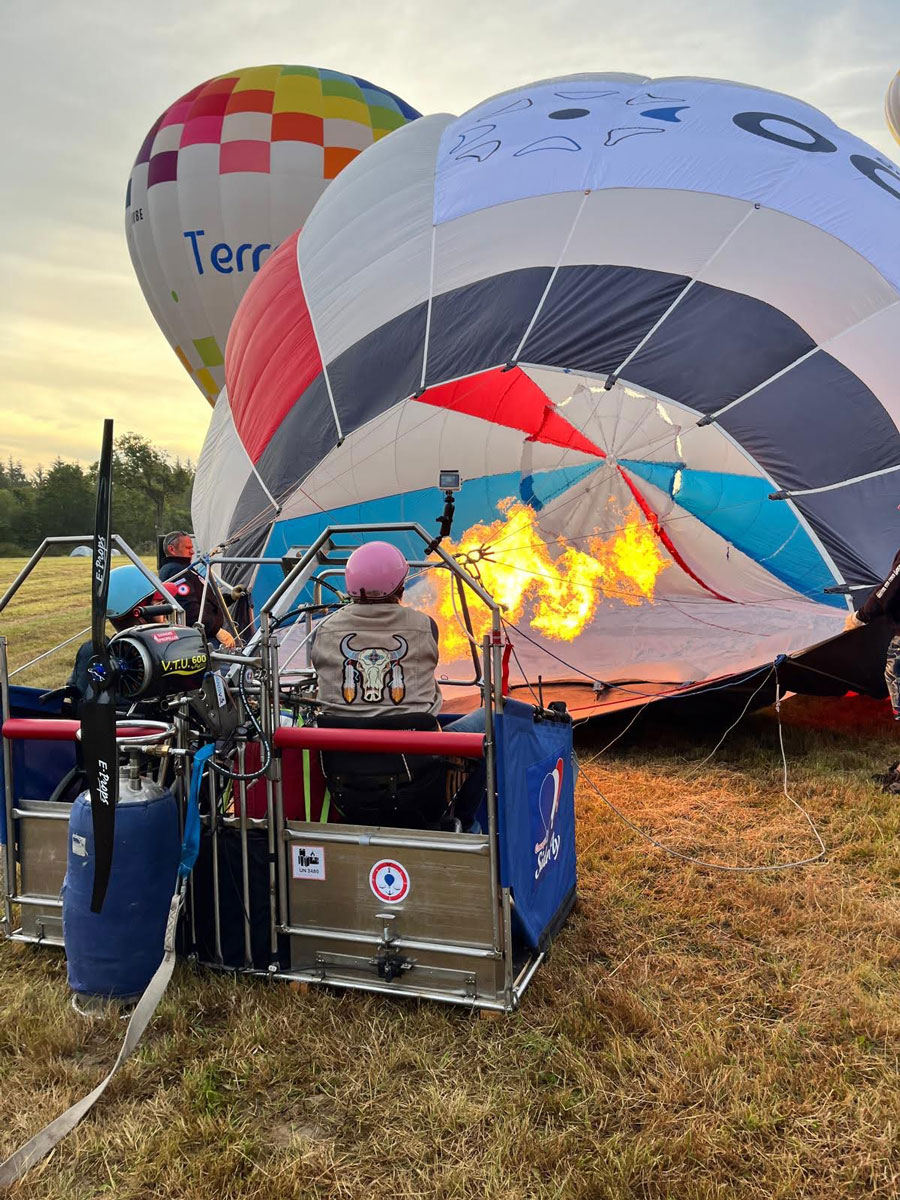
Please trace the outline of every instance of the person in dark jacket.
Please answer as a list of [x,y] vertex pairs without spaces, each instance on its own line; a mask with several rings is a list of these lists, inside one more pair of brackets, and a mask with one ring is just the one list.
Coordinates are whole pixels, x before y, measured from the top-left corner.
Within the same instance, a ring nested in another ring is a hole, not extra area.
[[878,618],[883,618],[889,622],[893,632],[886,655],[885,678],[891,701],[894,719],[900,721],[900,550],[898,550],[886,579],[870,595],[858,611],[847,616],[844,629],[851,629],[870,622]]
[[177,597],[185,611],[186,625],[193,625],[200,621],[210,642],[216,641],[227,650],[234,648],[236,640],[225,626],[227,617],[215,587],[207,586],[205,580],[191,565],[194,554],[193,542],[190,534],[184,531],[172,531],[163,538],[162,547],[164,556],[158,572],[161,581],[171,581],[178,586]]

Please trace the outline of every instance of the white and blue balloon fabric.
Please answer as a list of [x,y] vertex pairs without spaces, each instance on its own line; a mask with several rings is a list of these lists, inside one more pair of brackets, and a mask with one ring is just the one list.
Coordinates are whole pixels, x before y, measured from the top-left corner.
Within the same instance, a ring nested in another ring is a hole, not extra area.
[[[287,240],[261,272],[235,316],[226,356],[226,381],[199,465],[193,517],[204,544],[275,556],[331,523],[414,519],[433,529],[439,468],[459,468],[463,479],[454,531],[498,517],[497,503],[511,497],[533,506],[547,544],[582,544],[636,505],[671,564],[659,577],[654,603],[634,606],[609,598],[574,644],[521,646],[522,663],[548,678],[568,676],[547,649],[591,674],[684,682],[745,670],[829,637],[888,568],[900,539],[900,168],[806,103],[769,91],[716,80],[595,74],[542,81],[490,98],[459,117],[435,114],[410,123],[356,157],[327,189],[298,237]],[[254,578],[257,598],[270,591],[278,572],[262,568]]]

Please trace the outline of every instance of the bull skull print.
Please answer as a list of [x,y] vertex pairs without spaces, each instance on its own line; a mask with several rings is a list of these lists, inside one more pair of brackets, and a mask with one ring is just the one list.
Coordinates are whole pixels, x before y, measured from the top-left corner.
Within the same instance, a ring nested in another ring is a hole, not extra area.
[[392,650],[379,647],[354,648],[352,643],[357,635],[349,634],[342,639],[340,649],[344,662],[342,693],[345,702],[350,705],[355,701],[361,687],[363,703],[377,704],[383,699],[386,687],[392,704],[400,704],[405,697],[405,682],[401,661],[408,652],[408,641],[399,635],[392,635],[396,648]]

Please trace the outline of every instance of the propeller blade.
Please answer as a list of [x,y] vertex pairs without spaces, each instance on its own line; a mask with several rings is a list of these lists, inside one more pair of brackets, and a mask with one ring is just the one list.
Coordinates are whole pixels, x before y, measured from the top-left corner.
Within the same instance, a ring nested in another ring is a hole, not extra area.
[[118,793],[118,777],[115,698],[111,666],[105,633],[110,567],[111,486],[113,443],[113,422],[106,419],[98,469],[91,583],[91,627],[94,658],[89,672],[90,682],[80,709],[81,731],[85,771],[88,778],[91,798],[95,870],[91,907],[93,913],[101,910],[111,871],[114,840],[115,809]]
[[116,709],[114,692],[105,689],[81,707],[81,724],[84,766],[90,788],[92,821],[94,840],[94,877],[90,911],[97,913],[101,911],[110,878],[113,854],[115,822],[115,809],[118,797],[118,771],[116,733]]
[[113,440],[113,421],[108,419],[104,423],[103,439],[98,471],[93,546],[92,579],[92,637],[94,652],[108,670],[109,659],[105,634],[106,610],[109,586],[110,560],[111,485]]

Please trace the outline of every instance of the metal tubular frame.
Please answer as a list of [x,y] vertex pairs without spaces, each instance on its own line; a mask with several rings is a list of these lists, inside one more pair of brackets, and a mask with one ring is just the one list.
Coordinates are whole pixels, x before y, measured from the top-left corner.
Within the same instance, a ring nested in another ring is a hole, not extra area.
[[[220,826],[238,830],[240,846],[244,970],[286,979],[316,979],[316,970],[284,971],[278,958],[281,936],[325,939],[378,949],[381,941],[377,933],[328,930],[294,925],[290,919],[289,843],[308,838],[308,831],[288,828],[284,814],[284,785],[279,744],[290,740],[279,736],[281,688],[277,626],[308,585],[321,602],[323,577],[342,574],[353,546],[336,544],[334,539],[346,534],[411,534],[427,545],[432,539],[417,522],[390,523],[329,526],[304,550],[260,610],[259,626],[242,655],[215,653],[214,660],[234,668],[257,666],[260,727],[273,755],[265,773],[266,816],[255,819],[248,814],[248,781],[236,780],[234,796],[241,810],[232,816],[218,813],[218,782],[211,772],[208,783],[215,949],[215,966],[228,970],[223,961],[219,856]],[[452,852],[489,857],[491,920],[483,948],[397,935],[389,945],[439,956],[463,953],[475,960],[503,962],[495,1000],[490,994],[478,998],[437,985],[427,990],[364,978],[352,983],[321,975],[327,984],[392,995],[429,996],[459,1005],[504,1011],[513,1010],[545,955],[535,952],[514,970],[510,889],[500,883],[495,712],[502,712],[502,632],[499,606],[472,575],[438,546],[432,559],[413,562],[414,567],[448,569],[460,589],[469,588],[491,612],[491,632],[481,642],[481,677],[474,680],[440,680],[441,684],[481,686],[485,712],[485,735],[435,734],[443,739],[478,737],[485,765],[488,827],[483,835],[447,835],[446,845],[405,830],[361,834],[323,826],[316,831],[316,839],[328,843],[362,843],[375,847]],[[268,842],[269,970],[254,968],[250,908],[249,830],[265,828]],[[5,855],[4,911],[8,934],[12,932],[13,907],[16,897],[15,822],[19,814],[15,805],[11,740],[3,736],[4,794],[8,833]],[[176,747],[184,762],[173,784],[184,805],[190,784],[189,729],[184,708],[176,718]],[[87,537],[46,538],[0,600],[0,614],[52,545],[86,542]],[[0,696],[5,714],[9,713],[9,677],[6,639],[0,636]],[[112,540],[157,590],[163,585],[117,535]],[[284,565],[282,557],[237,558],[216,555],[209,562]],[[193,947],[197,940],[192,880],[189,910]],[[429,752],[474,756],[474,750],[447,750],[444,743]],[[247,772],[243,743],[236,758],[240,776]],[[176,622],[184,623],[183,609],[173,597]],[[305,621],[308,634],[312,628],[312,616]]]
[[[239,824],[241,852],[242,892],[243,903],[242,912],[244,939],[244,969],[253,969],[252,954],[250,912],[248,831],[247,796],[247,781],[241,778],[238,782],[238,797],[240,805]],[[244,776],[246,753],[243,744],[238,750],[238,773]]]
[[219,819],[215,780],[212,770],[208,775],[209,816],[213,900],[214,944],[216,965],[223,965],[221,933],[221,918],[219,874],[218,833]]
[[276,842],[276,824],[280,827],[283,823],[283,807],[276,817],[276,784],[281,782],[281,761],[275,752],[274,735],[280,724],[280,683],[278,670],[277,643],[268,631],[263,643],[260,712],[263,732],[271,749],[271,755],[266,777],[266,796],[268,848],[270,935],[270,974],[280,969],[278,941],[279,926],[283,920],[280,916],[278,906],[279,881],[285,870],[284,855],[281,842]]
[[[45,538],[0,599],[0,612],[1,614],[51,546],[58,545],[74,545],[92,541],[93,535],[78,536],[74,535],[66,535]],[[159,577],[145,565],[126,542],[118,534],[112,534],[111,543],[140,570],[157,591],[164,592],[165,588]],[[167,602],[172,605],[176,624],[184,624],[184,608],[173,595]]]
[[[13,755],[10,736],[1,736],[4,773],[4,796],[7,836],[3,857],[3,918],[7,935],[21,941],[38,942],[43,940],[13,929],[13,904],[38,904],[36,899],[19,895],[16,853],[16,825],[20,812],[15,806],[15,786],[13,776]],[[51,547],[91,543],[94,535],[64,535],[44,538],[0,598],[1,615]],[[7,638],[0,635],[0,701],[4,722],[10,718],[10,682]],[[140,559],[126,541],[117,534],[113,534],[110,543],[140,570],[154,590],[165,591],[163,583]],[[182,626],[185,621],[184,609],[175,596],[170,596],[174,622]],[[52,729],[58,735],[52,740],[67,739],[71,736],[68,730],[70,722],[54,721]],[[46,908],[61,907],[61,900],[43,899],[39,903]],[[47,657],[69,643],[65,642],[40,657]],[[38,815],[30,812],[26,815],[30,819]],[[186,739],[178,744],[186,749]]]

